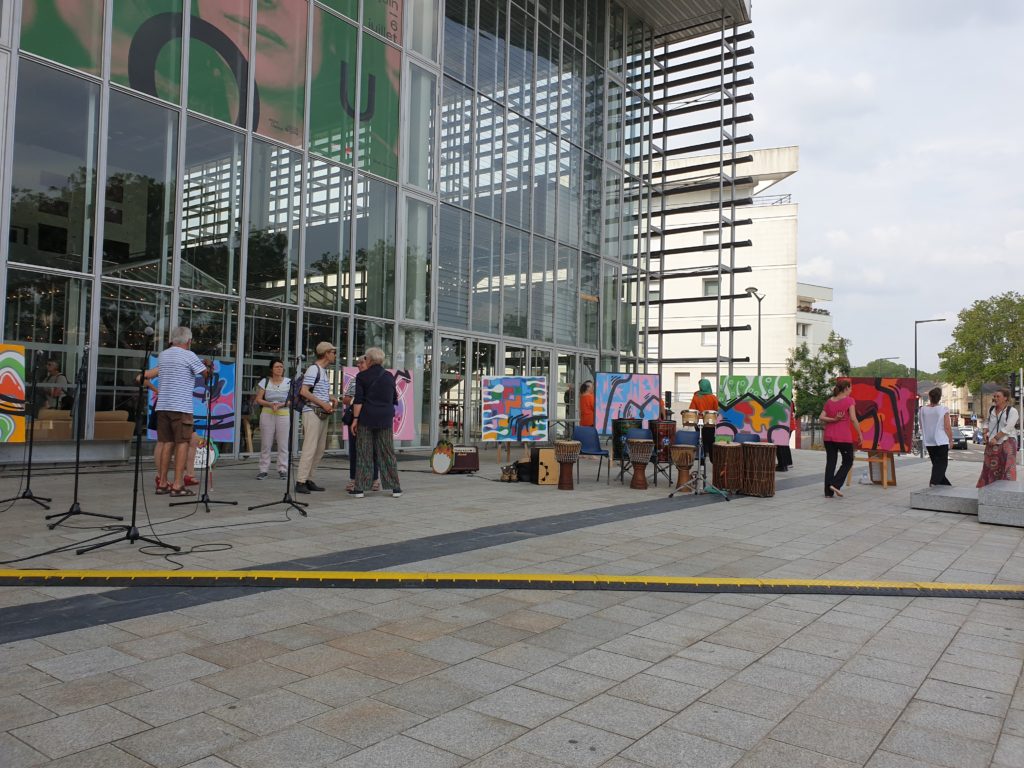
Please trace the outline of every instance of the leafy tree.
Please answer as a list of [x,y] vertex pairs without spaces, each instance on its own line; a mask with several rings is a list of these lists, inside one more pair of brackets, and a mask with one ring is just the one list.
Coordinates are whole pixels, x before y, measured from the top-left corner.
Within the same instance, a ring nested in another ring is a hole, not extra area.
[[957,325],[953,332],[953,342],[939,355],[946,380],[958,386],[968,386],[973,392],[980,392],[982,384],[990,381],[1007,382],[1009,374],[1024,364],[1024,295],[1011,291],[983,300],[979,300],[959,313]]
[[817,417],[826,401],[831,395],[834,382],[837,377],[850,375],[851,370],[847,351],[851,345],[850,341],[832,331],[824,344],[812,356],[806,342],[796,348],[787,360],[787,371],[792,376],[795,401],[794,408],[797,419],[806,416]]
[[[857,377],[873,377],[902,378],[913,377],[913,371],[903,364],[883,358],[877,358],[864,365],[851,368],[850,375]],[[920,378],[924,378],[928,375],[920,372]]]

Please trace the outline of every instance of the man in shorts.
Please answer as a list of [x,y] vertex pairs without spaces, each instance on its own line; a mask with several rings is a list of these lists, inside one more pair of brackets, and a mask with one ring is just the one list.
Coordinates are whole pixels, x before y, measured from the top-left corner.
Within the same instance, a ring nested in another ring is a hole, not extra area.
[[158,444],[168,444],[163,451],[159,451],[158,478],[167,478],[173,446],[175,481],[169,486],[161,486],[172,496],[191,496],[195,493],[185,486],[186,461],[193,431],[193,393],[196,375],[209,376],[209,369],[190,349],[192,334],[189,328],[180,326],[171,331],[170,346],[159,354],[157,366],[145,372],[147,380],[160,376],[160,385],[156,403]]

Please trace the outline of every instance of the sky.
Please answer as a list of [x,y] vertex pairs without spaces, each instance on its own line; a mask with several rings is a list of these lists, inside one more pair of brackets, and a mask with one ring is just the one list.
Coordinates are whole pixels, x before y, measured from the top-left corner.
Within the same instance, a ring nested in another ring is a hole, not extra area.
[[798,280],[834,288],[832,311],[834,330],[852,341],[851,363],[858,366],[876,358],[898,356],[901,363],[914,367],[914,320],[946,317],[950,322],[918,325],[918,367],[932,373],[939,368],[938,355],[951,341],[958,313],[976,301],[1010,290],[1024,291],[1024,1],[1004,0],[753,0],[754,60],[753,143],[743,148],[800,146],[800,171],[768,192],[790,193],[799,205]]

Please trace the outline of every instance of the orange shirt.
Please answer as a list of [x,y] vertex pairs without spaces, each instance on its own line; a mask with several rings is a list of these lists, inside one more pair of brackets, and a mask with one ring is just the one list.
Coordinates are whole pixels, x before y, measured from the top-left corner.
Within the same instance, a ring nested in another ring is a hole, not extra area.
[[719,405],[718,398],[712,394],[702,394],[698,392],[693,395],[689,408],[693,410],[703,411],[708,410],[718,410]]
[[595,426],[595,396],[593,392],[587,392],[580,397],[580,426]]

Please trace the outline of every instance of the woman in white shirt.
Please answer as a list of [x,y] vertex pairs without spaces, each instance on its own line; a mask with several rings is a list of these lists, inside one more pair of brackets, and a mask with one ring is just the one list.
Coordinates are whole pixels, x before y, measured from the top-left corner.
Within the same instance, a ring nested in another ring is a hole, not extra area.
[[277,445],[277,468],[280,478],[285,479],[287,474],[288,459],[290,379],[284,376],[284,363],[279,359],[274,359],[269,366],[270,375],[258,382],[255,401],[261,407],[260,418],[261,448],[258,480],[266,479],[271,461],[271,448],[276,439]]
[[952,442],[952,429],[948,409],[939,403],[942,392],[941,387],[934,387],[928,393],[929,403],[920,410],[919,415],[921,435],[928,452],[932,467],[929,486],[944,485],[951,485],[946,476],[949,449]]
[[1016,481],[1016,462],[1017,444],[1013,436],[1019,419],[1018,411],[1009,404],[1010,393],[1008,388],[999,388],[993,395],[993,403],[984,426],[985,451],[982,471],[977,484],[979,488],[999,480],[1007,480]]

